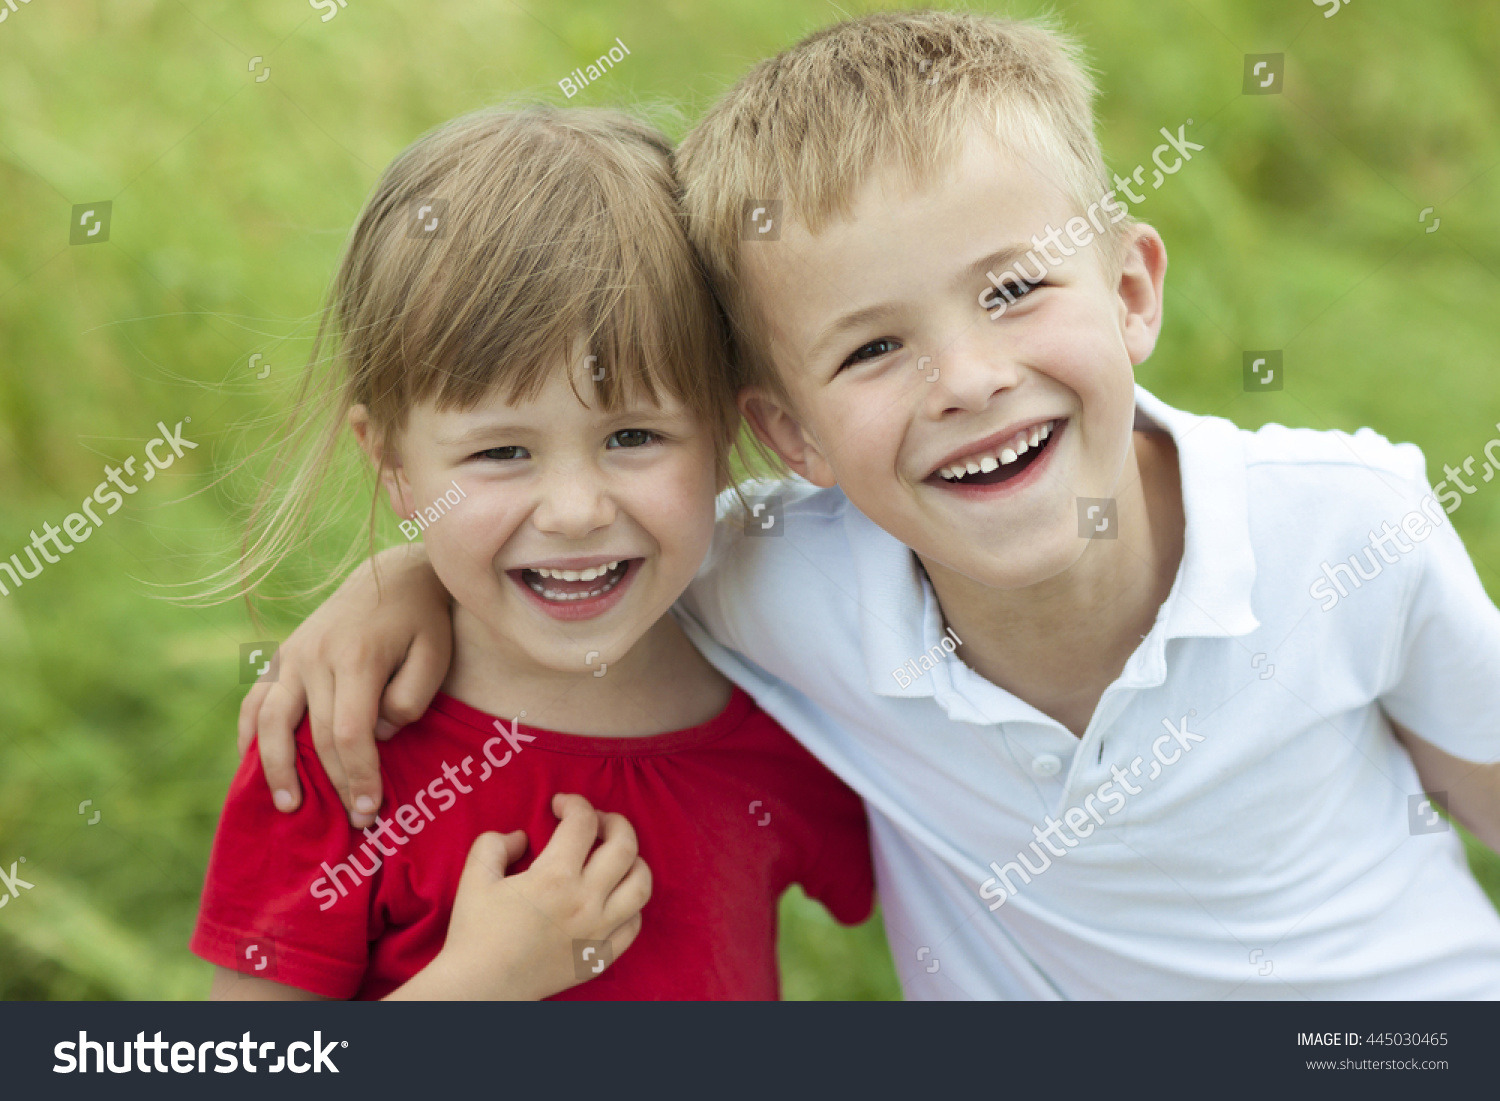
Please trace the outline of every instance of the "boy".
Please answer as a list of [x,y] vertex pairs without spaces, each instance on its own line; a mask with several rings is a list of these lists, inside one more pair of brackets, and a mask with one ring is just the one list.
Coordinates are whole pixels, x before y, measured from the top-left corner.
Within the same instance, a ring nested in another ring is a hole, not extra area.
[[[798,476],[730,524],[682,607],[684,624],[703,652],[867,800],[887,930],[907,997],[1456,998],[1500,996],[1500,924],[1425,789],[1493,847],[1499,834],[1496,759],[1500,618],[1425,482],[1421,453],[1374,435],[1266,428],[1255,433],[1172,409],[1132,383],[1161,329],[1165,249],[1155,230],[1124,218],[1093,137],[1092,87],[1069,44],[1038,26],[956,13],[882,13],[833,26],[752,70],[684,141],[679,166],[691,231],[736,328],[742,409],[758,437]],[[269,780],[297,799],[281,755],[301,706],[301,654],[330,654],[308,666],[308,694],[325,761],[356,801],[379,794],[368,741],[377,688],[415,636],[423,658],[408,662],[387,693],[386,724],[418,714],[438,682],[444,620],[420,568],[387,581],[389,631],[372,620],[366,575],[284,649],[280,694],[260,686],[242,711],[242,742],[258,720]],[[367,667],[339,632],[393,653]],[[330,683],[339,683],[337,731],[330,731]]]

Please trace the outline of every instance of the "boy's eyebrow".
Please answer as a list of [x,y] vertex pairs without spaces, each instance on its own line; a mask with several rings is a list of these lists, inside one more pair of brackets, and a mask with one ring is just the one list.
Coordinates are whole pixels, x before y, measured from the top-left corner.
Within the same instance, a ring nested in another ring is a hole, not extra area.
[[841,316],[824,328],[818,336],[809,346],[806,353],[806,358],[815,360],[841,333],[862,327],[871,322],[894,313],[897,307],[891,303],[882,303],[857,310]]
[[987,278],[988,272],[995,271],[999,274],[999,270],[1008,267],[1027,253],[1028,246],[1023,244],[1004,247],[977,260],[961,274],[961,282],[968,283]]

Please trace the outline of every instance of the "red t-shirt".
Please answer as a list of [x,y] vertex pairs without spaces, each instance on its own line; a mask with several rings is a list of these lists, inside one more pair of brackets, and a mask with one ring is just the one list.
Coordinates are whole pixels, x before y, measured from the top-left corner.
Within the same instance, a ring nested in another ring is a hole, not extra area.
[[523,871],[548,842],[557,824],[549,805],[557,792],[580,793],[599,810],[619,812],[633,825],[654,882],[638,939],[603,975],[557,995],[567,999],[774,999],[780,995],[775,948],[777,901],[790,884],[799,883],[844,923],[862,922],[873,909],[873,875],[863,802],[736,687],[726,709],[703,726],[642,738],[598,738],[557,733],[506,723],[441,693],[423,718],[380,747],[383,800],[373,837],[353,828],[316,755],[306,719],[296,733],[297,765],[305,800],[292,815],[274,809],[255,746],[246,754],[231,785],[215,839],[191,951],[211,962],[334,998],[380,999],[425,967],[443,946],[460,875],[471,844],[480,832],[525,829],[530,845],[513,872]]

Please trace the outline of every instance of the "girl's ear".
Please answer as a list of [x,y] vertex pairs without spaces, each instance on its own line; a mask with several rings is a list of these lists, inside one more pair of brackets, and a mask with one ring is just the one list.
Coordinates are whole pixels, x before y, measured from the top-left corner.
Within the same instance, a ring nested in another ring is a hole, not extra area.
[[737,404],[758,439],[780,456],[795,473],[817,486],[827,488],[836,484],[836,479],[815,439],[807,433],[796,416],[779,397],[757,388],[747,388],[738,395]]
[[367,407],[361,404],[351,406],[348,415],[348,423],[360,446],[376,469],[381,480],[387,490],[393,509],[400,518],[410,519],[413,511],[410,501],[414,498],[398,448],[386,446],[373,427]]

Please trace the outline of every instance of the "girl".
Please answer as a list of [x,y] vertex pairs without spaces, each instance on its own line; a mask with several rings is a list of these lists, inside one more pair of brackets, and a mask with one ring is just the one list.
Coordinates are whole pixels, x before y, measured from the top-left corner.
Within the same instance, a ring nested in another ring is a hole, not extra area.
[[[707,554],[736,424],[721,321],[678,221],[669,143],[648,127],[613,112],[538,108],[469,114],[418,140],[387,169],[353,230],[332,294],[341,348],[330,410],[353,430],[408,533],[420,531],[434,572],[454,601],[453,660],[443,691],[410,733],[379,748],[382,801],[363,830],[348,824],[305,722],[297,733],[295,770],[304,799],[294,814],[277,811],[256,752],[245,755],[218,829],[192,950],[217,965],[215,996],[273,997],[776,998],[775,903],[793,881],[846,922],[862,921],[872,908],[873,883],[862,803],[695,651],[668,612]],[[240,569],[255,579],[301,540],[335,438],[327,435],[289,482]]]

